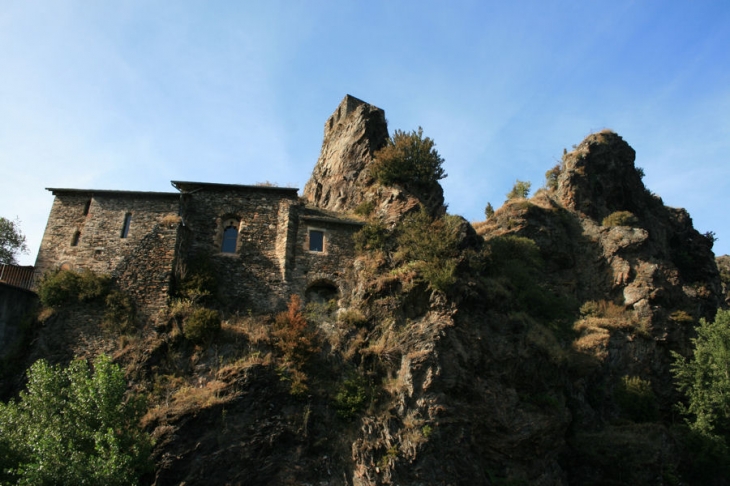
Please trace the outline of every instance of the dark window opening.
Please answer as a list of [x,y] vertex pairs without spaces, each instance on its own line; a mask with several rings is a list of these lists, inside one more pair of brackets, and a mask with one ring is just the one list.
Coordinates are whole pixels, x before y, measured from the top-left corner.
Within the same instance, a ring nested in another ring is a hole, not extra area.
[[89,199],[85,204],[83,212],[83,215],[86,216],[89,214],[90,207],[91,203],[91,199]]
[[317,230],[309,230],[309,251],[318,252],[323,252],[324,244],[324,232]]
[[77,246],[80,238],[80,230],[79,232],[78,230],[74,232],[71,243],[71,246]]
[[223,239],[221,248],[221,252],[226,253],[235,253],[236,251],[238,232],[236,227],[232,224],[224,229],[223,235]]
[[131,221],[131,213],[127,213],[125,216],[124,222],[122,230],[120,237],[123,238],[127,238],[129,232]]

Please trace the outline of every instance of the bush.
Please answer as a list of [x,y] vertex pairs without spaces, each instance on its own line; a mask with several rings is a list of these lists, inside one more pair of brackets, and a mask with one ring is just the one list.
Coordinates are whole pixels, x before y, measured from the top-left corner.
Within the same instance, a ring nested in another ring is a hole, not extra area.
[[297,295],[291,295],[287,311],[277,314],[275,321],[275,328],[273,335],[276,340],[276,347],[283,353],[285,360],[291,362],[296,366],[301,366],[308,360],[310,356],[319,350],[317,343],[316,331],[310,329],[301,309],[301,298]]
[[616,388],[614,396],[624,416],[629,419],[635,422],[649,422],[658,420],[658,411],[655,394],[652,389],[650,381],[644,380],[637,376],[624,376],[621,380]]
[[353,235],[353,239],[356,251],[360,252],[378,250],[383,249],[386,245],[389,234],[387,228],[383,223],[376,221],[367,224],[359,231]]
[[48,307],[58,307],[70,303],[88,301],[104,296],[109,291],[110,280],[109,276],[99,276],[89,270],[85,270],[81,273],[69,270],[57,270],[46,273],[39,283],[38,292],[41,303]]
[[357,206],[354,210],[355,214],[366,217],[370,215],[374,211],[375,207],[375,203],[372,201],[364,201]]
[[490,202],[488,202],[485,208],[485,216],[487,220],[491,218],[494,214],[495,211],[492,206]]
[[208,258],[204,256],[200,256],[190,261],[187,267],[182,272],[179,284],[177,289],[179,296],[188,299],[194,303],[206,303],[211,300],[217,294],[217,283],[212,266]]
[[396,130],[394,134],[387,142],[386,146],[375,153],[375,160],[370,169],[371,173],[381,184],[388,185],[398,184],[413,185],[418,188],[430,187],[447,176],[442,167],[444,161],[434,148],[435,143],[428,137],[423,138],[423,131],[420,126],[417,131],[407,132]]
[[367,323],[367,320],[363,313],[356,309],[349,309],[345,310],[337,314],[337,320],[341,323],[348,327],[358,327],[362,326]]
[[36,362],[29,369],[27,391],[21,392],[17,402],[0,403],[0,484],[52,485],[73,485],[86,484],[125,485],[136,484],[141,474],[150,470],[151,440],[147,434],[138,429],[137,424],[143,407],[139,400],[125,398],[127,386],[123,371],[105,355],[101,355],[94,361],[92,373],[86,361],[77,359],[66,368],[52,367],[42,360]]
[[186,338],[195,343],[200,344],[205,342],[214,336],[221,328],[221,319],[220,315],[217,311],[201,307],[193,310],[191,314],[184,319],[183,326],[183,333]]
[[617,211],[604,218],[601,225],[608,227],[617,226],[633,226],[637,224],[638,220],[634,214],[628,211]]
[[356,373],[351,373],[339,386],[336,394],[334,398],[334,406],[339,416],[346,419],[354,418],[357,414],[363,410],[367,401],[367,382],[364,377]]
[[716,432],[727,437],[730,432],[730,360],[727,355],[730,348],[730,311],[718,310],[714,322],[708,322],[704,319],[700,319],[700,324],[697,328],[697,338],[693,339],[694,349],[693,354],[688,360],[673,351],[674,363],[672,369],[678,389],[686,395],[688,404],[679,406],[682,413],[687,416],[690,427],[704,433]]
[[116,332],[125,334],[133,331],[135,326],[135,311],[134,304],[131,298],[128,294],[117,290],[113,290],[107,296],[105,301],[106,307],[103,323],[107,328]]
[[522,199],[527,198],[531,189],[531,182],[527,181],[523,181],[517,180],[515,184],[511,190],[507,195],[507,200]]
[[397,240],[399,245],[397,258],[410,263],[429,284],[432,288],[443,291],[455,282],[455,272],[458,261],[459,253],[460,232],[463,221],[461,217],[448,215],[432,220],[425,210],[421,209],[418,213],[407,216],[399,226]]

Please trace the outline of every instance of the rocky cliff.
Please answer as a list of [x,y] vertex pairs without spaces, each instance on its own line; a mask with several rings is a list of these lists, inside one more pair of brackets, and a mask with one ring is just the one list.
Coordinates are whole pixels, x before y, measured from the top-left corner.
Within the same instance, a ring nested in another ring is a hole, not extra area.
[[[688,354],[694,326],[701,317],[711,318],[725,298],[709,238],[696,232],[685,210],[669,208],[644,187],[633,149],[613,131],[590,135],[554,169],[554,183],[531,199],[511,199],[487,221],[472,225],[458,217],[416,211],[421,203],[443,205],[443,193],[416,196],[399,187],[383,187],[368,174],[368,166],[389,135],[382,110],[348,96],[326,123],[322,153],[303,194],[311,206],[348,213],[367,201],[373,204],[360,253],[347,272],[351,291],[328,302],[314,301],[283,316],[227,316],[219,335],[203,345],[190,343],[179,330],[186,303],[179,301],[153,320],[141,324],[136,335],[116,337],[101,329],[76,334],[91,355],[101,347],[125,365],[134,389],[149,396],[149,410],[142,423],[156,438],[154,473],[144,479],[153,484],[289,484],[348,485],[527,484],[535,485],[602,484],[688,484],[693,476],[691,451],[672,425],[681,421],[672,407],[679,399],[670,374],[671,351]],[[300,354],[288,354],[286,324],[299,315],[305,317],[310,327],[293,339],[313,344]],[[48,330],[73,324],[73,309],[48,318],[38,337],[45,346],[69,346],[48,338]],[[72,351],[85,354],[78,341]]]

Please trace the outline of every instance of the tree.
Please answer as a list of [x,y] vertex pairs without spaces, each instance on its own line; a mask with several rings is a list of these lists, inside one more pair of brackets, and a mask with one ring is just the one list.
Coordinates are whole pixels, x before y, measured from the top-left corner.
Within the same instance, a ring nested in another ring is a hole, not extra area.
[[20,220],[12,221],[0,216],[0,264],[17,264],[16,256],[20,253],[28,253],[25,236],[20,231]]
[[511,200],[519,198],[527,198],[531,189],[531,182],[527,181],[523,181],[517,180],[511,191],[507,195],[507,200]]
[[486,219],[490,219],[494,214],[495,211],[494,210],[490,202],[488,202],[485,208],[485,213]]
[[85,360],[76,359],[66,368],[54,367],[39,359],[29,370],[27,390],[21,393],[17,402],[0,403],[0,484],[12,483],[32,485],[76,485],[87,484],[124,485],[136,484],[140,474],[149,470],[151,445],[150,437],[136,426],[143,407],[139,400],[126,400],[126,382],[123,371],[105,355],[101,355],[93,362],[93,373]]
[[444,160],[434,148],[435,144],[433,140],[428,137],[423,138],[423,131],[420,126],[417,131],[407,132],[396,130],[393,136],[389,138],[385,147],[375,153],[375,160],[370,169],[371,173],[381,184],[390,185],[398,183],[408,185],[413,185],[419,188],[429,187],[447,176],[442,167]]
[[693,339],[694,347],[693,355],[687,360],[676,352],[672,353],[675,359],[672,369],[679,390],[687,396],[688,404],[680,408],[690,419],[689,423],[691,428],[706,433],[716,432],[722,435],[730,434],[730,311],[718,310],[714,322],[709,323],[703,318],[697,328],[697,338]]
[[546,182],[545,183],[546,188],[552,191],[558,190],[558,180],[562,169],[561,164],[557,164],[552,168],[545,173]]

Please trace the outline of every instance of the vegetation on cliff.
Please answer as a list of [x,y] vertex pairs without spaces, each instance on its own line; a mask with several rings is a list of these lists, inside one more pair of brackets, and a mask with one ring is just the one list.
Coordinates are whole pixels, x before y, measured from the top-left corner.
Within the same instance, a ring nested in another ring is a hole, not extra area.
[[407,132],[400,130],[395,130],[393,136],[388,139],[386,146],[375,153],[375,160],[370,169],[371,173],[381,184],[388,185],[398,184],[412,185],[420,189],[428,189],[447,176],[442,166],[444,161],[434,147],[435,143],[430,137],[423,137],[423,131],[420,126],[417,130]]

